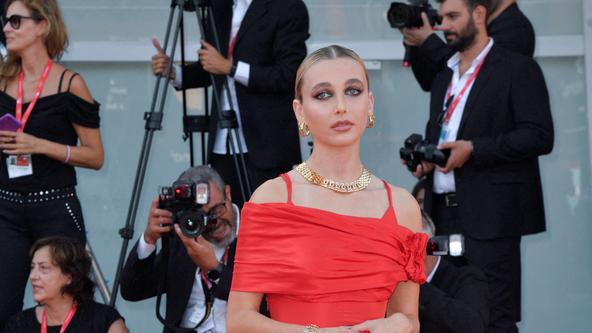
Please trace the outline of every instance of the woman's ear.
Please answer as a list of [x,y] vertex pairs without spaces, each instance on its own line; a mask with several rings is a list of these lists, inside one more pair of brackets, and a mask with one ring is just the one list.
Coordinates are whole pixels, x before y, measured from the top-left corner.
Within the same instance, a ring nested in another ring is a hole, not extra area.
[[374,96],[372,92],[369,92],[369,102],[368,113],[369,115],[373,115],[374,111]]
[[293,102],[293,109],[298,122],[302,122],[303,120],[303,109],[302,102],[298,99],[294,99]]

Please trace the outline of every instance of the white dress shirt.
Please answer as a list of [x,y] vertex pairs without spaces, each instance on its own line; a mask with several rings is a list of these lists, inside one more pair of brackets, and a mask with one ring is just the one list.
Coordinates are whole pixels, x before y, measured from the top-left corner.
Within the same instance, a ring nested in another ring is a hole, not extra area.
[[[184,313],[180,325],[181,327],[192,328],[196,326],[198,322],[202,319],[205,313],[205,297],[202,286],[201,269],[198,267],[196,271],[193,287]],[[218,333],[226,333],[226,301],[220,299],[214,298],[211,314],[197,329],[197,333],[202,333],[208,331],[212,331]],[[156,245],[146,243],[142,234],[140,238],[137,249],[138,258],[142,260],[150,256],[156,249]],[[214,249],[216,258],[221,261],[227,248],[214,245]],[[238,206],[232,205],[236,215],[236,232],[238,232],[240,217],[240,212]]]
[[[493,45],[493,39],[489,38],[489,42],[486,46],[473,61],[470,68],[461,76],[460,73],[460,53],[456,53],[448,60],[447,65],[453,72],[450,88],[450,96],[457,96],[464,87],[481,62],[486,56]],[[455,109],[447,125],[446,137],[440,137],[438,144],[446,142],[452,142],[457,140],[458,131],[466,103],[476,78],[467,88]],[[434,179],[433,192],[441,194],[456,191],[454,176],[454,171],[451,171],[446,174],[436,169],[434,172]],[[446,94],[442,109],[446,108],[448,94]]]

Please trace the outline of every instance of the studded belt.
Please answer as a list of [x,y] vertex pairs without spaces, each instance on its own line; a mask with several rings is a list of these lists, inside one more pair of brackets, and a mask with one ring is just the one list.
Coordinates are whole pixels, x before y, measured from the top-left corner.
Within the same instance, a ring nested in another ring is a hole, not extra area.
[[75,187],[71,186],[69,187],[59,188],[43,190],[31,192],[19,192],[0,189],[0,200],[16,203],[23,204],[39,203],[62,199],[73,197],[76,195]]

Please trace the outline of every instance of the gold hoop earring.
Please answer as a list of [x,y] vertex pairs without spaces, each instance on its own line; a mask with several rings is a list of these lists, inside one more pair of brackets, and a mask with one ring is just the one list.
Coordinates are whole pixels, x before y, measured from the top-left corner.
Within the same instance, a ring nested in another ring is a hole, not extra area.
[[301,136],[306,136],[310,135],[310,131],[307,125],[303,122],[299,122],[298,125],[298,129]]
[[368,122],[366,127],[369,128],[370,128],[374,127],[376,120],[375,116],[373,114],[369,114],[368,117]]

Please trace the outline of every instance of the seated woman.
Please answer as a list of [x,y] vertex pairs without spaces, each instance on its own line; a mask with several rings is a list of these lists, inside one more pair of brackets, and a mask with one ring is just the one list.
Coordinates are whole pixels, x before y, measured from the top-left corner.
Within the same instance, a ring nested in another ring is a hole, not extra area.
[[71,332],[100,333],[124,333],[128,331],[120,314],[113,307],[93,302],[94,283],[89,277],[91,265],[91,260],[84,247],[80,241],[65,237],[49,237],[38,240],[33,246],[30,251],[32,258],[30,278],[34,299],[39,305],[21,312],[10,319],[5,329],[4,333],[36,333],[40,332],[55,333],[66,331]]
[[[288,173],[267,182],[257,189],[243,210],[234,267],[233,283],[228,306],[228,332],[270,333],[297,332],[419,332],[418,303],[419,283],[426,281],[423,266],[427,236],[421,233],[421,215],[416,201],[408,192],[374,176],[362,163],[360,157],[360,141],[365,128],[374,126],[373,112],[374,98],[369,89],[368,74],[363,62],[353,51],[339,46],[330,46],[315,51],[304,60],[296,75],[296,99],[292,102],[302,135],[313,135],[314,149],[309,159]],[[257,313],[263,295],[267,297],[271,319]]]

